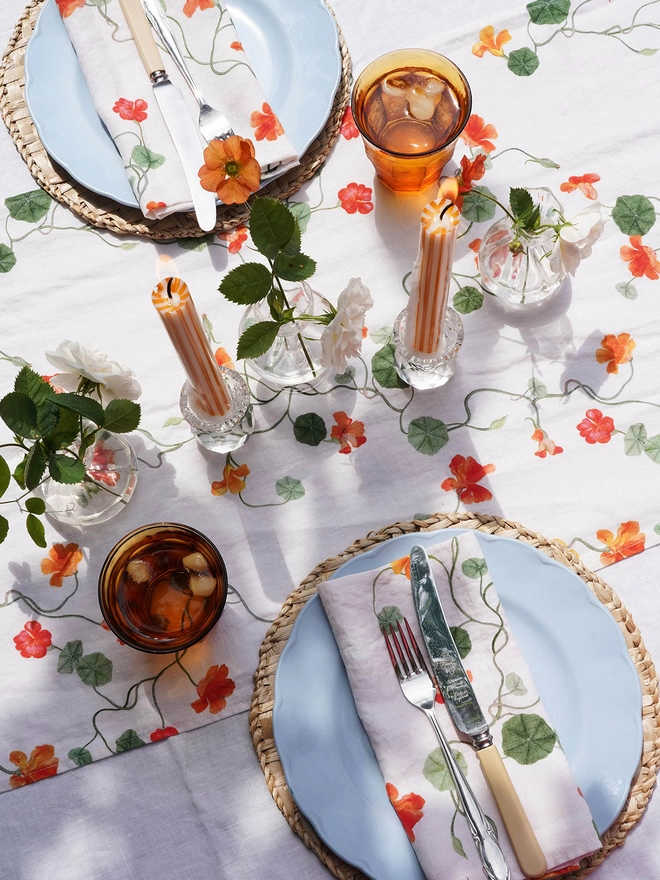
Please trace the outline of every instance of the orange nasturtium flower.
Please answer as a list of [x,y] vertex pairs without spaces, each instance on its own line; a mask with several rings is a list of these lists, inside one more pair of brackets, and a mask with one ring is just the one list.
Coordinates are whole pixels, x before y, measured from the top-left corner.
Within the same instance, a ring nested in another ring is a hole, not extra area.
[[572,192],[578,188],[587,198],[594,200],[598,198],[598,194],[593,184],[601,180],[599,175],[593,173],[590,173],[579,176],[570,176],[567,181],[560,185],[560,191],[568,193]]
[[218,347],[215,352],[214,355],[216,363],[220,366],[226,366],[231,369],[233,369],[235,365],[231,357],[224,347]]
[[492,499],[492,493],[486,488],[476,484],[487,475],[495,471],[495,466],[492,464],[480,465],[471,455],[466,458],[460,455],[455,455],[448,466],[456,479],[448,478],[443,481],[441,488],[445,491],[455,490],[463,504],[478,503]]
[[186,0],[183,10],[184,14],[189,18],[198,10],[206,10],[211,9],[215,6],[214,0]]
[[391,563],[391,569],[396,574],[404,574],[407,579],[411,580],[410,565],[410,556],[405,556],[396,560]]
[[227,251],[231,254],[235,254],[240,251],[244,242],[247,241],[248,235],[248,231],[246,225],[240,224],[229,232],[218,234],[218,238],[228,243]]
[[397,789],[392,783],[386,783],[386,789],[389,799],[393,806],[411,842],[415,842],[415,836],[413,830],[414,825],[423,817],[423,813],[422,809],[425,803],[425,799],[421,796],[414,793],[410,793],[399,798],[399,794]]
[[631,337],[629,333],[621,333],[616,336],[613,334],[608,334],[601,340],[601,347],[596,351],[595,355],[598,363],[607,363],[607,372],[613,374],[618,374],[618,369],[619,365],[629,362],[632,357],[632,353],[637,344]]
[[83,558],[83,554],[77,543],[70,543],[65,546],[59,543],[54,543],[49,551],[49,556],[41,560],[41,570],[43,574],[51,574],[50,583],[51,586],[62,587],[64,577],[72,576],[77,573],[78,567]]
[[284,130],[279,120],[268,103],[264,102],[262,105],[262,111],[253,111],[250,118],[250,124],[255,130],[255,140],[260,141],[264,140],[274,141],[280,136],[284,134]]
[[587,443],[593,445],[597,443],[604,444],[610,442],[612,432],[616,429],[612,418],[604,415],[599,409],[591,408],[586,411],[585,418],[576,426],[581,436],[585,439]]
[[487,51],[493,55],[501,57],[505,54],[501,47],[512,39],[508,30],[501,30],[496,37],[493,25],[488,25],[481,30],[479,34],[479,42],[475,43],[472,48],[472,53],[481,59]]
[[228,491],[232,494],[237,494],[244,490],[246,485],[245,478],[251,473],[246,463],[234,468],[228,461],[223,470],[223,480],[213,482],[211,490],[213,495],[223,495]]
[[13,638],[16,648],[24,658],[41,658],[45,656],[52,643],[52,636],[50,631],[43,629],[38,621],[34,620],[29,620],[24,625],[24,627],[18,635]]
[[86,4],[86,0],[56,0],[60,14],[64,18],[70,16],[76,9],[81,8]]
[[461,133],[460,136],[469,147],[480,147],[487,153],[493,152],[496,148],[490,139],[498,136],[496,128],[491,124],[485,124],[484,119],[476,114],[472,114],[469,119],[467,124]]
[[210,666],[204,678],[197,684],[198,699],[191,704],[196,713],[202,713],[208,706],[210,714],[217,714],[226,707],[226,698],[232,694],[235,688],[235,682],[228,677],[228,667],[223,664]]
[[252,193],[259,189],[261,174],[260,166],[255,157],[255,150],[252,141],[233,135],[224,140],[213,139],[204,151],[204,165],[199,169],[198,174],[202,188],[208,191],[214,191],[224,204],[235,204],[244,203]]
[[641,552],[645,549],[645,535],[639,531],[639,523],[635,521],[629,521],[621,524],[618,528],[616,538],[610,530],[597,530],[597,539],[604,543],[609,549],[601,553],[600,560],[605,565],[609,565]]
[[557,445],[554,441],[550,439],[546,432],[542,428],[537,428],[530,437],[538,443],[538,447],[534,454],[539,457],[544,458],[548,455],[554,456],[563,452],[563,448]]
[[339,453],[346,454],[350,454],[353,448],[357,448],[366,443],[365,428],[363,422],[351,419],[345,412],[341,411],[332,414],[337,424],[332,426],[331,435],[331,439],[338,440],[340,444]]
[[645,276],[651,280],[657,280],[660,276],[660,262],[657,257],[655,251],[651,248],[642,244],[642,236],[633,236],[629,238],[631,247],[623,245],[620,250],[620,255],[623,261],[628,262],[631,273],[634,277],[640,277]]
[[9,756],[10,762],[19,768],[9,779],[10,788],[18,788],[38,781],[57,774],[59,760],[54,754],[54,749],[52,745],[45,744],[35,747],[28,758],[24,752],[18,751],[12,751]]

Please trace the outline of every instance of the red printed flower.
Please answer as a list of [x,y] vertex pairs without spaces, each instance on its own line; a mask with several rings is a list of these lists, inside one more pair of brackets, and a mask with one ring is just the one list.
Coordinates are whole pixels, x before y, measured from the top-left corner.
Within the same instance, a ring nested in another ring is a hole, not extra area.
[[339,190],[338,197],[341,203],[341,207],[349,214],[354,214],[358,212],[361,214],[368,214],[373,210],[372,195],[372,189],[362,184],[351,182],[346,187]]
[[483,118],[473,113],[467,123],[460,136],[469,147],[481,147],[487,154],[495,150],[495,146],[490,139],[498,136],[497,129],[491,124],[485,124]]
[[162,728],[156,730],[150,734],[150,740],[153,742],[160,741],[172,736],[178,735],[179,731],[173,726],[170,726]]
[[70,543],[65,546],[58,543],[54,543],[49,551],[49,556],[41,561],[41,570],[43,574],[51,574],[50,583],[51,586],[62,587],[64,577],[72,576],[77,572],[79,563],[83,560],[83,554],[76,543]]
[[350,454],[353,448],[357,448],[367,442],[367,438],[364,435],[365,428],[363,422],[352,420],[343,410],[332,414],[337,424],[332,426],[331,437],[333,439],[339,440],[340,446],[339,453]]
[[262,105],[262,112],[256,111],[252,112],[250,119],[250,124],[255,130],[255,137],[257,141],[267,140],[274,141],[280,136],[284,134],[284,130],[280,122],[268,103],[264,102]]
[[9,786],[15,789],[44,779],[56,775],[59,763],[59,759],[54,754],[54,749],[52,745],[44,744],[33,749],[29,758],[22,751],[12,751],[9,756],[10,762],[19,768],[9,779]]
[[230,48],[236,51],[243,51],[243,46],[241,42],[239,41],[234,41],[230,44]]
[[425,804],[425,799],[419,795],[414,793],[410,793],[399,798],[399,794],[397,789],[392,783],[386,783],[386,789],[389,799],[393,806],[402,824],[411,843],[414,843],[415,837],[413,830],[414,825],[423,817],[423,813],[422,809]]
[[530,437],[538,443],[538,447],[534,454],[539,457],[544,458],[549,454],[553,456],[563,452],[563,448],[556,445],[541,428],[537,428]]
[[56,0],[62,18],[70,16],[75,10],[84,6],[86,1],[87,0]]
[[138,99],[134,102],[124,98],[119,98],[113,107],[113,111],[119,114],[122,119],[142,123],[147,117],[146,111],[148,107],[147,102],[142,99]]
[[628,262],[631,273],[634,277],[640,277],[645,276],[651,280],[657,280],[660,276],[660,263],[653,249],[643,245],[641,236],[633,236],[629,238],[631,247],[622,246],[620,250],[620,255],[623,261]]
[[391,563],[391,569],[396,574],[404,574],[407,579],[411,580],[410,565],[410,556],[405,556],[399,559],[398,559]]
[[228,253],[235,254],[241,250],[243,243],[247,240],[248,236],[247,226],[241,224],[229,232],[218,234],[218,238],[224,241],[228,242]]
[[147,212],[154,212],[167,207],[166,203],[159,201],[152,201],[147,202],[146,207]]
[[461,158],[461,170],[458,181],[459,186],[458,191],[458,195],[455,201],[456,206],[461,210],[464,196],[472,190],[474,182],[479,180],[485,175],[485,168],[486,154],[480,153],[474,160],[470,160],[466,155]]
[[355,123],[351,108],[350,106],[347,106],[344,112],[340,128],[340,132],[345,139],[351,139],[359,137],[359,131]]
[[508,30],[502,30],[496,36],[493,25],[488,25],[481,30],[479,34],[479,41],[472,46],[472,53],[478,57],[483,59],[484,54],[488,52],[495,56],[501,57],[505,54],[501,46],[510,41],[512,38]]
[[197,690],[199,698],[190,705],[198,713],[203,712],[208,706],[210,714],[217,714],[226,707],[226,698],[232,694],[235,688],[235,682],[228,677],[228,667],[223,664],[211,666],[208,670],[206,676],[198,683]]
[[455,490],[461,500],[465,504],[480,503],[492,499],[492,493],[486,488],[477,484],[486,476],[496,470],[493,464],[480,465],[471,455],[466,458],[460,455],[455,455],[449,465],[449,469],[454,475],[456,479],[448,478],[441,483],[441,488],[446,491]]
[[481,242],[482,240],[479,238],[475,239],[468,244],[468,248],[475,253],[475,263],[478,269],[479,264],[478,257],[478,252],[480,248]]
[[579,176],[570,176],[567,181],[560,185],[560,191],[568,193],[572,192],[578,188],[588,199],[597,200],[598,194],[593,184],[601,180],[600,175],[590,173]]
[[586,411],[585,417],[576,427],[580,434],[589,444],[606,443],[610,441],[612,432],[616,429],[612,418],[608,416],[604,416],[600,410],[596,409],[590,409]]
[[246,485],[245,477],[250,474],[250,470],[246,464],[242,464],[236,468],[227,462],[223,468],[223,481],[213,481],[211,489],[213,495],[224,495],[228,491],[232,494],[238,494],[244,490]]
[[645,548],[645,535],[639,531],[639,523],[635,521],[629,521],[621,524],[618,528],[616,537],[608,530],[597,530],[597,538],[604,543],[609,549],[601,553],[600,558],[603,565],[609,565],[642,552]]
[[622,333],[616,336],[613,334],[608,334],[601,340],[601,347],[595,353],[596,359],[598,363],[607,363],[607,372],[611,374],[618,374],[618,369],[619,365],[629,362],[632,357],[632,353],[637,344],[631,337],[629,333]]
[[226,366],[233,370],[235,365],[232,359],[226,350],[222,347],[218,347],[216,350],[214,355],[216,362],[219,366]]
[[34,620],[26,621],[23,629],[18,635],[13,638],[16,648],[20,653],[22,657],[28,658],[32,657],[37,658],[41,658],[45,656],[48,648],[52,643],[52,638],[51,633],[47,630],[43,630],[40,623]]
[[206,10],[211,9],[215,6],[214,0],[186,0],[183,11],[186,16],[190,18],[198,10]]

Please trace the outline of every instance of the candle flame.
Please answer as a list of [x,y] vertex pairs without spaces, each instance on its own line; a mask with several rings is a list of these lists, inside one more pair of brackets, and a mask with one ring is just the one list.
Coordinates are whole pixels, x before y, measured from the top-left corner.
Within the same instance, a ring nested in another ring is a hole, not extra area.
[[447,177],[449,178],[444,178],[440,181],[439,196],[446,198],[455,203],[457,201],[459,193],[459,187],[457,177]]
[[157,255],[155,262],[155,273],[158,282],[162,281],[169,277],[178,277],[179,273],[174,259],[166,253],[161,253]]

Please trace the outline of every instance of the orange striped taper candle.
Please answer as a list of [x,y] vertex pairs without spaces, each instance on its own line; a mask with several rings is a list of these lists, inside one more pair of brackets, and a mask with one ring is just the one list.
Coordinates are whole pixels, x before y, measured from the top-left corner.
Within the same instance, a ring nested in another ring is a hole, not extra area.
[[160,316],[183,366],[198,405],[208,417],[225,417],[231,409],[231,400],[187,286],[181,279],[169,277],[160,282],[152,292],[152,301]]
[[417,357],[432,357],[438,354],[442,348],[443,330],[448,300],[453,259],[460,213],[451,201],[443,198],[429,203],[424,209],[421,216],[420,243],[417,259],[413,268],[409,301],[406,311],[404,344],[409,353]]

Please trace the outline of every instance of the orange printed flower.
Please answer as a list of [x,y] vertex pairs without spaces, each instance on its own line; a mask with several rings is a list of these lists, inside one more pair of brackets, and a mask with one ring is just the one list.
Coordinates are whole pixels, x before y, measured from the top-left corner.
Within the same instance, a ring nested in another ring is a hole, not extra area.
[[228,253],[235,254],[241,250],[243,243],[247,240],[248,236],[247,227],[242,224],[228,232],[218,234],[218,238],[227,242],[228,242]]
[[630,246],[622,246],[620,250],[620,255],[623,261],[628,262],[631,273],[634,277],[640,277],[645,276],[651,280],[657,280],[660,276],[660,263],[653,249],[643,245],[641,236],[633,236],[629,238]]
[[264,102],[262,105],[262,112],[256,111],[252,112],[250,119],[250,124],[255,130],[255,137],[257,141],[267,140],[274,141],[280,136],[284,134],[284,130],[279,120],[268,103]]
[[592,173],[579,176],[570,176],[567,181],[560,185],[560,191],[568,193],[572,192],[578,188],[588,199],[597,200],[598,194],[593,184],[601,180],[599,175]]
[[224,347],[218,347],[215,352],[214,356],[217,364],[220,366],[226,366],[233,370],[235,365],[232,359]]
[[479,264],[478,257],[478,252],[480,248],[481,242],[482,240],[479,238],[475,239],[468,244],[468,248],[475,253],[475,263],[478,269]]
[[485,162],[487,157],[484,153],[480,153],[474,160],[470,160],[466,155],[461,158],[461,168],[458,179],[458,194],[454,201],[459,210],[462,208],[463,200],[464,195],[468,193],[472,190],[474,182],[479,180],[485,175]]
[[405,556],[391,563],[391,569],[396,574],[404,574],[407,579],[411,580],[410,567],[410,556]]
[[413,830],[414,825],[423,817],[423,813],[422,809],[425,804],[425,799],[419,795],[414,793],[410,793],[399,798],[399,793],[395,786],[390,783],[386,783],[386,789],[389,799],[393,806],[402,824],[411,843],[414,843],[415,837]]
[[629,362],[632,357],[632,353],[637,344],[631,337],[629,333],[622,333],[617,336],[608,333],[601,341],[601,347],[595,353],[596,359],[598,363],[607,363],[607,372],[613,374],[618,374],[618,369],[619,365]]
[[75,10],[84,6],[86,1],[87,0],[56,0],[62,18],[70,16]]
[[472,48],[472,53],[481,59],[487,51],[493,55],[501,57],[505,55],[501,47],[512,39],[508,30],[502,30],[495,36],[494,26],[490,25],[483,28],[479,34],[479,42],[475,43]]
[[37,658],[41,658],[45,656],[48,648],[52,643],[52,638],[51,633],[47,630],[43,630],[40,623],[34,620],[26,621],[23,629],[18,635],[13,638],[16,648],[20,653],[22,657],[28,658],[32,657]]
[[49,551],[49,557],[41,560],[41,570],[43,574],[51,575],[50,582],[50,586],[61,587],[63,583],[63,578],[71,576],[77,573],[78,567],[83,558],[83,554],[76,543],[70,543],[65,546],[59,543],[54,543]]
[[355,123],[351,107],[347,106],[344,112],[340,128],[340,132],[345,139],[351,139],[359,137],[359,131]]
[[152,201],[147,202],[146,206],[146,210],[150,212],[157,211],[163,208],[167,207],[165,203],[161,201]]
[[563,448],[556,445],[541,428],[537,428],[530,437],[538,443],[538,447],[534,454],[539,457],[544,458],[549,454],[552,456],[559,454],[563,452]]
[[223,495],[228,491],[232,494],[237,494],[244,490],[246,485],[245,477],[251,473],[246,463],[234,468],[228,461],[223,469],[223,480],[213,482],[211,489],[213,495]]
[[596,409],[590,409],[586,411],[585,418],[576,426],[581,436],[585,439],[588,444],[592,444],[599,443],[603,444],[610,442],[612,432],[616,429],[612,418],[608,416],[604,416],[600,410]]
[[33,749],[29,758],[22,751],[12,751],[9,756],[9,761],[19,769],[9,778],[9,784],[13,789],[34,783],[57,774],[59,760],[54,754],[54,749],[52,745],[44,744]]
[[341,207],[349,214],[354,214],[358,212],[361,214],[368,214],[373,210],[372,195],[372,189],[362,184],[352,182],[338,191],[338,197],[341,203]]
[[367,338],[369,333],[368,328],[365,324],[362,329],[362,338],[363,340]]
[[198,174],[202,188],[208,191],[215,191],[219,199],[226,204],[235,204],[244,203],[252,193],[259,189],[261,174],[260,166],[255,157],[255,149],[251,140],[233,135],[224,140],[214,139],[204,150],[204,165],[199,169]]
[[629,521],[621,524],[618,528],[616,537],[608,530],[597,530],[597,538],[605,544],[609,549],[601,553],[600,558],[603,565],[609,565],[642,552],[645,548],[645,535],[639,531],[639,523],[635,521]]
[[215,4],[213,0],[186,0],[183,11],[186,16],[190,18],[198,10],[207,10],[213,8]]
[[146,112],[148,106],[147,102],[142,99],[137,99],[134,102],[124,98],[119,98],[113,106],[113,111],[119,114],[122,119],[141,123],[146,119],[148,114]]
[[337,424],[332,426],[331,437],[333,439],[339,440],[340,446],[339,453],[344,454],[350,454],[353,448],[358,448],[368,441],[364,435],[365,429],[363,422],[352,420],[343,410],[332,414]]
[[179,731],[173,726],[170,726],[162,728],[156,730],[150,734],[150,740],[153,742],[160,741],[172,736],[178,735]]
[[239,41],[234,41],[230,44],[230,48],[236,51],[244,51],[242,43]]
[[228,667],[223,664],[211,666],[204,677],[197,686],[198,699],[191,704],[196,713],[202,713],[208,706],[210,714],[217,714],[226,707],[226,698],[232,694],[235,688],[235,682],[228,677]]
[[455,455],[448,466],[456,479],[448,478],[441,483],[441,488],[446,491],[455,490],[464,504],[480,503],[492,499],[492,493],[486,488],[477,484],[486,476],[496,470],[493,464],[480,465],[471,455],[466,458],[460,455]]
[[481,147],[486,153],[490,153],[496,149],[490,138],[496,138],[498,135],[497,131],[492,124],[485,124],[483,118],[473,113],[469,119],[467,124],[461,133],[460,136],[469,147]]

